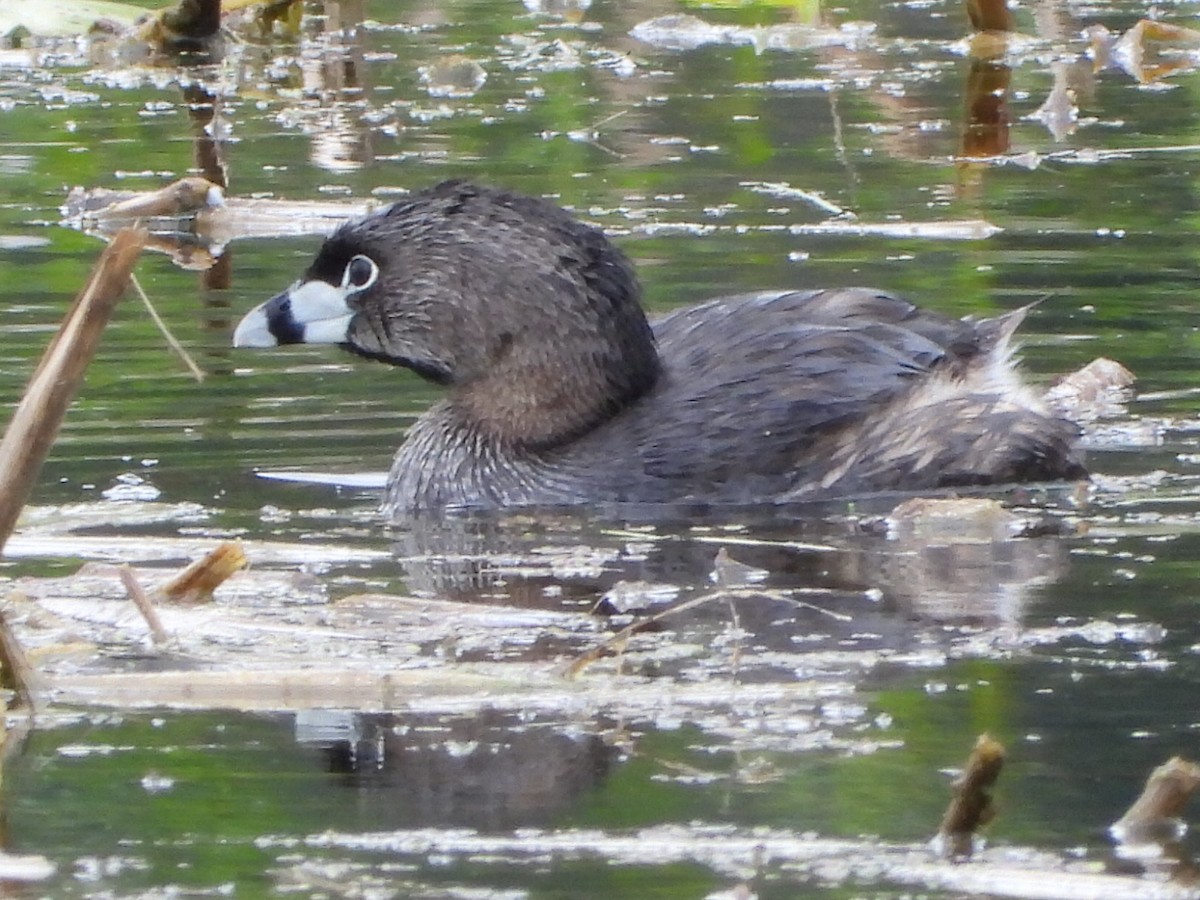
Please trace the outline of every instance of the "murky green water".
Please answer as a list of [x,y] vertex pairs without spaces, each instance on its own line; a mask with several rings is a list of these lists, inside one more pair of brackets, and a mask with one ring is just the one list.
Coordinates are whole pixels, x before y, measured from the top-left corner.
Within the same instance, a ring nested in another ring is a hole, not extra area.
[[[236,42],[221,65],[191,70],[96,64],[71,41],[36,62],[0,54],[0,401],[10,408],[102,244],[58,223],[70,187],[151,190],[195,170],[197,154],[218,154],[234,197],[380,201],[449,176],[466,176],[556,198],[614,234],[639,266],[650,307],[661,311],[720,293],[780,286],[877,284],[954,315],[986,314],[1040,301],[1025,327],[1026,366],[1041,384],[1104,354],[1137,373],[1139,398],[1090,430],[1096,486],[1087,506],[1053,494],[1045,503],[1086,533],[980,544],[888,540],[829,508],[644,527],[600,513],[432,531],[382,525],[370,490],[260,479],[258,470],[357,474],[385,470],[406,426],[436,395],[414,377],[319,347],[260,354],[229,349],[232,323],[300,274],[318,238],[234,240],[216,274],[185,270],[149,251],[137,278],[209,376],[199,386],[182,371],[135,298],[120,309],[34,495],[35,508],[0,569],[5,578],[69,574],[88,558],[169,567],[218,536],[299,546],[300,552],[255,560],[260,571],[305,569],[323,591],[316,608],[368,590],[586,612],[619,581],[656,583],[681,599],[705,594],[717,547],[769,572],[768,587],[816,593],[714,601],[671,621],[629,665],[648,689],[639,706],[435,711],[408,697],[380,715],[345,709],[282,715],[160,710],[54,714],[11,741],[3,772],[4,849],[48,857],[58,872],[21,890],[30,896],[174,896],[699,897],[746,882],[761,897],[937,894],[938,882],[903,880],[897,859],[936,830],[950,777],[982,730],[1010,746],[993,846],[1101,865],[1109,852],[1104,830],[1136,795],[1147,771],[1172,755],[1200,756],[1196,385],[1200,359],[1196,312],[1200,73],[1186,48],[1165,56],[1179,71],[1145,84],[1120,67],[1094,71],[1085,25],[1128,30],[1146,10],[1132,2],[1022,4],[1018,24],[1030,39],[988,70],[965,56],[965,16],[953,2],[886,4],[605,2],[564,17],[491,2],[367,4],[367,22],[352,3],[311,7],[302,39]],[[634,38],[635,25],[678,12],[727,27],[699,47],[685,24]],[[440,89],[435,67],[454,55],[477,62],[487,79],[473,90]],[[531,635],[531,659],[582,646],[548,628]],[[1036,114],[1058,86],[1078,107],[1049,126]],[[110,666],[145,667],[137,641],[104,647]],[[831,28],[821,46],[780,47],[809,21]],[[866,843],[804,857],[807,839]],[[675,692],[709,685],[715,696],[671,705]],[[1001,99],[1000,127],[967,118]],[[988,160],[961,160],[982,135],[992,141]],[[1003,230],[980,239],[981,221]]]

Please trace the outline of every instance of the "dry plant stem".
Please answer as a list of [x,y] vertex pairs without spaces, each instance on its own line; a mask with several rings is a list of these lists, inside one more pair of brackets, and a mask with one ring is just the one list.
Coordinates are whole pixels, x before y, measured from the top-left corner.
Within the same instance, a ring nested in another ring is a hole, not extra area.
[[155,645],[162,646],[168,642],[169,637],[150,599],[142,587],[131,567],[126,564],[119,567],[120,578],[130,598],[145,620],[150,630],[151,636]]
[[127,228],[120,231],[98,260],[84,289],[78,296],[41,360],[0,442],[0,552],[28,498],[39,471],[57,435],[66,412],[84,377],[85,372],[98,347],[102,332],[127,285],[146,234],[141,228]]
[[618,653],[623,652],[631,637],[667,617],[728,595],[729,591],[717,591],[702,595],[679,603],[647,619],[636,621],[622,629],[598,646],[588,651],[575,660],[565,672],[567,678],[574,678],[593,662],[601,658]]
[[131,275],[131,283],[141,300],[152,320],[161,332],[169,346],[181,359],[197,382],[203,382],[205,375],[189,353],[174,336],[157,312],[137,279],[135,275]]
[[680,602],[646,619],[636,621],[617,632],[603,643],[580,656],[566,669],[565,676],[570,679],[577,676],[588,666],[599,659],[623,652],[632,636],[671,616],[716,600],[726,599],[730,600],[742,597],[767,597],[773,599],[785,599],[798,605],[842,619],[848,618],[805,602],[795,600],[788,591],[778,591],[767,589],[731,589],[725,588]]
[[1181,817],[1192,794],[1200,782],[1200,766],[1179,757],[1174,757],[1151,773],[1140,796],[1113,827],[1127,833],[1142,829],[1152,828],[1164,821]]
[[735,634],[740,635],[734,644],[732,650],[730,665],[731,672],[737,675],[744,645],[744,640],[741,636],[740,614],[734,598],[730,597],[727,601],[731,627]]
[[101,195],[112,194],[123,197],[108,204],[90,214],[99,220],[122,220],[131,221],[156,218],[184,218],[211,209],[210,200],[214,192],[222,192],[221,186],[201,176],[188,176],[154,191],[126,194],[98,189],[96,193]]
[[979,736],[962,774],[954,783],[954,792],[939,829],[939,835],[946,840],[946,847],[950,854],[956,856],[970,855],[973,834],[993,818],[995,813],[991,792],[1003,766],[1006,748],[986,734]]
[[247,559],[240,544],[227,540],[199,560],[195,561],[175,576],[157,587],[153,593],[157,599],[184,604],[197,604],[210,602],[214,590],[234,573],[247,565]]

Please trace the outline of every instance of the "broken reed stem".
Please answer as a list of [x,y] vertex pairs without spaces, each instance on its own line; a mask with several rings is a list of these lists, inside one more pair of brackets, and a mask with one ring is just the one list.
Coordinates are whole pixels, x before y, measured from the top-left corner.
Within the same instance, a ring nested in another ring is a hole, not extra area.
[[84,288],[77,297],[43,356],[0,442],[0,552],[14,527],[59,430],[67,410],[83,380],[87,368],[95,353],[105,326],[128,283],[145,238],[145,231],[140,228],[125,228],[120,231],[98,259]]
[[205,374],[197,364],[189,353],[175,337],[158,313],[135,275],[131,275],[130,282],[141,300],[151,319],[158,328],[169,346],[180,358],[197,383],[204,382]]
[[13,690],[18,698],[16,706],[32,710],[36,707],[35,692],[39,680],[36,670],[29,661],[22,647],[13,632],[6,618],[0,612],[0,677],[5,685]]
[[1146,839],[1153,839],[1157,832],[1172,832],[1175,821],[1181,817],[1194,791],[1200,784],[1200,766],[1177,756],[1158,767],[1149,775],[1142,793],[1120,819],[1109,829],[1118,840],[1135,842]]
[[235,572],[245,567],[248,561],[239,543],[226,540],[202,558],[192,563],[149,593],[144,589],[135,572],[128,564],[120,566],[118,571],[126,592],[146,621],[155,646],[163,646],[171,637],[164,627],[155,607],[155,601],[194,604],[212,602],[212,591]]
[[195,605],[212,602],[213,591],[233,574],[249,564],[241,545],[235,541],[225,541],[208,553],[156,588],[153,593],[156,599],[174,603]]
[[938,833],[947,855],[957,857],[971,856],[974,833],[994,817],[995,811],[991,790],[998,778],[1004,763],[1006,752],[1004,746],[985,733],[978,738],[962,773],[953,785],[953,795],[943,817]]
[[140,583],[133,569],[127,564],[123,564],[119,568],[120,577],[128,595],[145,620],[149,628],[154,645],[161,646],[168,642],[169,636],[162,623],[152,602]]

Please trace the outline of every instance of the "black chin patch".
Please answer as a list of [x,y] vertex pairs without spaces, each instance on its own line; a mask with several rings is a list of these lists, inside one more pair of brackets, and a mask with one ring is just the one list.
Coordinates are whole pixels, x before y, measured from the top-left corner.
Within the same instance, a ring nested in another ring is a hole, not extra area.
[[391,355],[385,353],[368,351],[349,343],[341,343],[342,348],[361,357],[389,364],[408,368],[426,380],[441,386],[450,386],[454,381],[452,373],[444,366],[429,360],[423,360]]

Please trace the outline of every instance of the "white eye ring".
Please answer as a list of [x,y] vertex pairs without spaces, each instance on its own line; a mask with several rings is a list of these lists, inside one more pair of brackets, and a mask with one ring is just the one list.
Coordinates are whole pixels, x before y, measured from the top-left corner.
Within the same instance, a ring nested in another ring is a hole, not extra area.
[[360,254],[354,256],[347,265],[344,271],[341,286],[342,290],[347,293],[356,293],[366,290],[374,284],[379,274],[379,267],[374,261],[365,255]]

